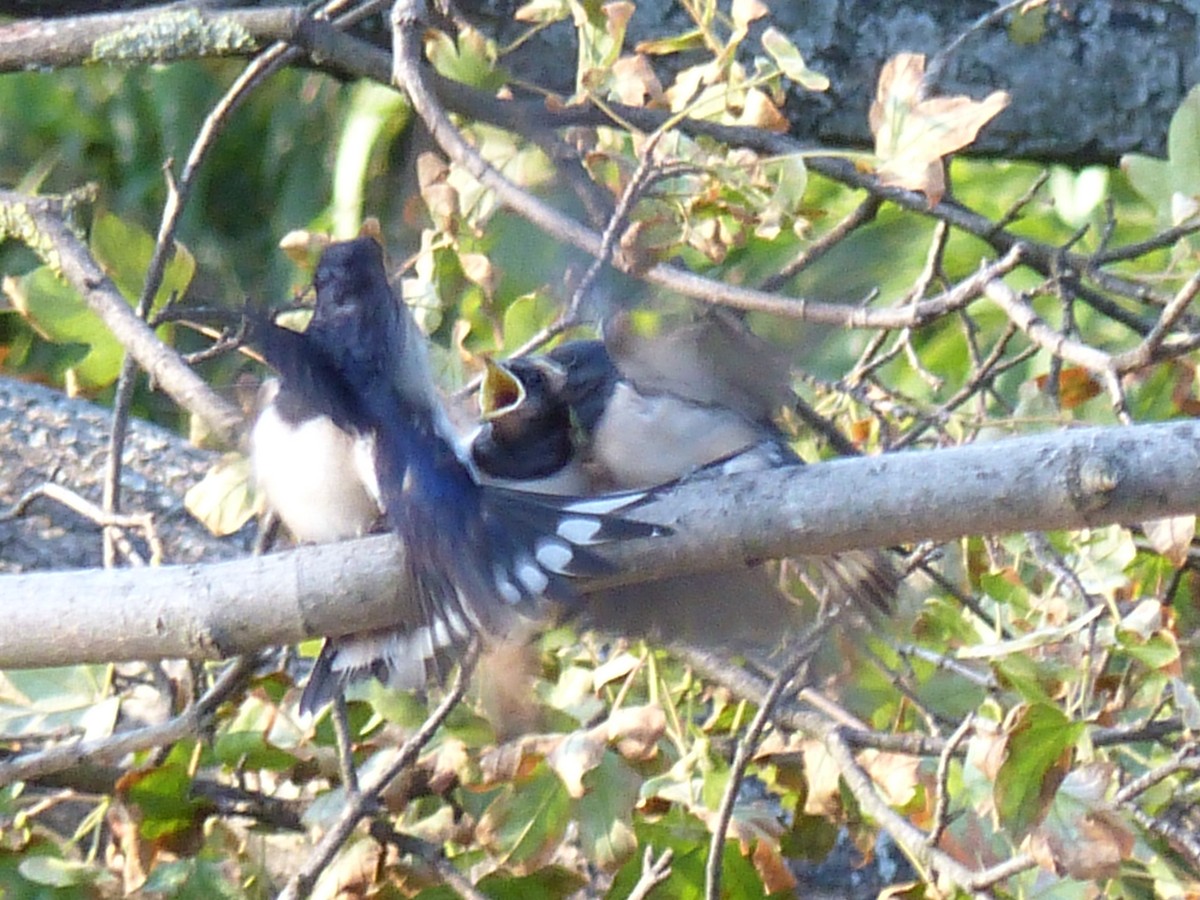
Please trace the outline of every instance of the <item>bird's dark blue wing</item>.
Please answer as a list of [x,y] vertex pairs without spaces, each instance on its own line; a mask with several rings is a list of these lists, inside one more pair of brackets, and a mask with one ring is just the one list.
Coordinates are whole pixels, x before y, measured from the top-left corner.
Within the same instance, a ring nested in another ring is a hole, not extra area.
[[404,544],[413,590],[397,610],[400,629],[337,639],[322,655],[301,703],[306,711],[318,707],[345,679],[360,674],[387,675],[386,681],[408,685],[424,671],[425,661],[476,632],[503,636],[521,616],[537,615],[542,600],[569,602],[574,596],[569,579],[605,570],[601,560],[589,548],[603,542],[660,534],[664,529],[623,518],[621,514],[647,497],[647,490],[587,500],[542,497],[480,484],[470,467],[468,451],[459,448],[431,381],[420,332],[390,289],[379,246],[369,238],[329,246],[316,271],[317,306],[302,345],[280,337],[272,350],[298,381],[314,382],[317,402],[346,403],[341,419],[370,438],[380,497],[388,524]]

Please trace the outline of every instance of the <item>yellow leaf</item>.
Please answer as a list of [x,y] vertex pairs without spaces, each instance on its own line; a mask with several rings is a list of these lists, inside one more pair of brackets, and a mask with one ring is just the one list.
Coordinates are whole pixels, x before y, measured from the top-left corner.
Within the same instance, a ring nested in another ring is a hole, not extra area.
[[185,508],[216,536],[225,536],[237,532],[255,513],[250,486],[250,462],[246,456],[234,452],[223,456],[212,466],[201,481],[189,489],[185,495]]

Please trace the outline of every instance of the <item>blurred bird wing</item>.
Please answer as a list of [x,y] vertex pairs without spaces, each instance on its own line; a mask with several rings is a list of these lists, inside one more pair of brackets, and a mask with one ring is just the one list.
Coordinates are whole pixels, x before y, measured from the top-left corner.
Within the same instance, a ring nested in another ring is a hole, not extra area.
[[727,321],[724,317],[708,315],[701,320],[654,336],[642,336],[633,331],[627,318],[617,317],[605,329],[605,343],[621,375],[636,386],[640,392],[673,394],[703,405],[726,408],[753,422],[764,423],[769,421],[791,394],[791,371],[784,354],[740,323]]

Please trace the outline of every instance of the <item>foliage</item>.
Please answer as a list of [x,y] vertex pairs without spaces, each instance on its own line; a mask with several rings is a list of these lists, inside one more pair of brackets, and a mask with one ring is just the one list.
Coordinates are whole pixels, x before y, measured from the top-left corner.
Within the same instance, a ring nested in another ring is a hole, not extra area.
[[[530,2],[517,14],[534,28],[569,19],[580,41],[574,101],[661,109],[671,125],[653,137],[612,124],[573,131],[579,166],[610,202],[634,190],[616,250],[633,264],[603,276],[596,292],[618,297],[649,331],[689,314],[687,303],[637,280],[657,262],[680,261],[721,284],[762,285],[806,252],[815,257],[771,288],[783,294],[895,310],[937,297],[1003,254],[988,234],[943,226],[936,203],[944,195],[1011,235],[1074,260],[1053,273],[1032,263],[1006,276],[1032,311],[1065,339],[1116,354],[1136,346],[1196,266],[1200,94],[1193,91],[1171,125],[1169,160],[1130,157],[1121,171],[1042,169],[1024,161],[942,160],[963,147],[1008,100],[927,97],[921,60],[906,56],[881,81],[872,119],[878,155],[838,150],[884,183],[926,193],[919,203],[889,203],[838,235],[867,195],[838,169],[822,168],[814,154],[770,154],[679,126],[683,116],[772,133],[786,129],[784,85],[820,92],[824,85],[757,2],[687,3],[689,29],[628,52],[623,33],[634,3]],[[1197,577],[1186,564],[1195,522],[1178,520],[1065,534],[966,538],[937,552],[941,583],[916,575],[894,621],[830,633],[808,680],[859,736],[855,759],[889,807],[917,828],[938,831],[937,848],[963,865],[982,869],[1030,854],[998,887],[1005,896],[1182,896],[1196,892],[1193,730],[1200,725],[1193,646]],[[703,897],[706,859],[734,753],[758,707],[659,648],[550,629],[504,678],[480,679],[381,802],[392,835],[350,841],[317,887],[317,896],[449,896],[448,889],[422,852],[385,853],[396,833],[437,848],[488,897],[626,896],[643,875],[642,850],[674,852],[662,896]],[[461,386],[486,354],[509,354],[546,330],[584,333],[580,319],[560,319],[588,261],[507,208],[463,169],[416,147],[408,104],[381,86],[293,67],[260,84],[227,121],[196,181],[150,314],[162,339],[187,352],[205,347],[246,297],[285,304],[306,285],[321,236],[350,237],[374,217],[403,272],[400,288],[430,336],[445,388]],[[292,667],[278,667],[223,704],[208,731],[95,774],[106,786],[33,780],[0,789],[0,893],[24,897],[109,897],[120,887],[166,898],[271,896],[290,873],[273,866],[303,829],[328,828],[346,802],[330,716],[300,721]],[[1182,350],[1156,354],[1112,383],[1014,326],[1004,308],[976,298],[910,328],[845,330],[755,311],[744,319],[797,362],[796,391],[864,452],[992,439],[1004,434],[1120,419],[1165,420],[1197,411],[1195,358]],[[85,224],[92,252],[131,304],[137,304],[166,193],[162,162],[179,159],[241,64],[203,59],[157,67],[22,72],[0,76],[0,101],[11,136],[0,153],[0,185],[55,194],[95,181],[100,197]],[[883,823],[854,790],[828,734],[796,731],[783,714],[752,756],[725,834],[724,895],[744,898],[785,893],[840,841],[870,858]],[[108,398],[122,366],[123,348],[49,264],[12,240],[0,246],[7,309],[0,309],[0,371]],[[97,667],[6,674],[0,685],[0,739],[17,752],[66,734],[105,737],[150,677]],[[350,694],[349,726],[360,779],[384,767],[430,712],[434,700],[363,685]],[[481,155],[527,191],[582,216],[544,142],[490,124],[460,122]],[[426,52],[442,74],[493,91],[505,85],[504,54],[478,30],[432,31]],[[229,456],[190,500],[198,515],[228,533],[250,517],[243,459]],[[207,379],[224,389],[258,366],[234,353],[199,363]],[[814,462],[834,449],[785,413],[801,454]],[[177,412],[143,389],[135,409],[175,425]],[[1182,232],[1142,253],[1104,258],[1169,226]],[[681,54],[694,61],[663,85],[653,62]],[[912,868],[913,896],[938,896],[931,873]],[[1090,297],[1098,293],[1148,328],[1138,332]],[[1088,260],[1110,280],[1079,290]],[[923,734],[931,743],[914,752],[891,738]],[[652,156],[654,177],[639,185],[639,166]],[[160,671],[179,690],[192,675]]]

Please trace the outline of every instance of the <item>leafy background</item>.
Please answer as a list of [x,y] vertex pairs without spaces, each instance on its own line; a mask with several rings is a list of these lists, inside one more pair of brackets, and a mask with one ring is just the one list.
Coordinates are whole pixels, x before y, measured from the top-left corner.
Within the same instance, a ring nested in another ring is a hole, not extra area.
[[[1200,728],[1193,657],[1195,578],[1183,565],[1191,535],[1159,542],[1117,526],[1078,533],[965,540],[941,550],[946,573],[974,594],[985,618],[966,616],[956,597],[921,583],[892,626],[864,638],[836,633],[816,662],[822,690],[856,721],[880,734],[934,731],[944,737],[969,714],[978,729],[943,776],[936,756],[867,749],[859,758],[892,807],[923,828],[944,819],[942,846],[958,858],[990,866],[1026,849],[1040,862],[1005,881],[1007,896],[1186,896],[1197,889],[1189,859],[1113,799],[1116,788],[1192,751],[1188,738],[1102,742],[1097,728],[1141,725],[1157,717]],[[731,751],[756,708],[655,647],[577,635],[564,627],[542,635],[528,672],[534,696],[516,701],[490,679],[453,712],[411,771],[382,798],[395,827],[443,850],[486,896],[558,897],[586,891],[626,897],[642,872],[641,850],[674,851],[665,897],[701,896],[714,811],[729,780]],[[448,390],[477,370],[479,353],[508,353],[553,320],[586,262],[496,203],[468,175],[429,158],[404,100],[386,89],[293,67],[269,79],[227,123],[197,181],[156,308],[176,297],[181,320],[160,325],[159,335],[185,352],[207,347],[204,310],[238,311],[244,300],[291,303],[310,280],[309,235],[352,236],[368,216],[379,219],[394,262],[407,262],[403,290],[429,333]],[[95,897],[131,891],[166,897],[269,897],[314,829],[328,824],[345,801],[328,718],[311,726],[296,719],[293,668],[280,666],[223,705],[210,732],[93,772],[99,786],[12,783],[0,791],[0,890],[14,897]],[[163,160],[183,160],[202,121],[242,67],[233,61],[188,61],[153,67],[27,72],[0,77],[0,185],[55,194],[97,184],[95,200],[79,209],[92,251],[132,303],[140,290],[165,198]],[[791,158],[770,159],[671,133],[665,151],[688,168],[660,182],[636,208],[637,250],[651,259],[680,259],[722,282],[758,284],[853,210],[863,195]],[[1167,160],[1132,157],[1119,169],[1044,167],[1021,161],[954,159],[948,176],[955,200],[998,220],[1047,175],[1010,231],[1082,254],[1146,239],[1193,216],[1200,189],[1200,95],[1191,94],[1172,122]],[[752,315],[751,325],[793,355],[797,390],[868,453],[891,447],[968,382],[973,348],[997,346],[1008,323],[998,308],[981,304],[905,335],[909,348],[865,374],[860,361],[873,335]],[[821,741],[776,729],[758,749],[736,803],[724,865],[725,896],[754,897],[789,891],[839,844],[865,856],[895,854],[850,792]],[[22,245],[1,244],[0,372],[110,402],[123,353],[96,317]],[[1006,370],[977,401],[944,413],[921,441],[932,446],[1082,422],[1114,424],[1112,405],[1092,378],[1038,351]],[[933,220],[889,205],[787,285],[790,294],[887,305],[906,297],[923,272],[935,227]],[[65,727],[95,738],[110,734],[142,679],[108,665],[0,675],[0,736],[15,750]],[[772,101],[783,74],[817,91],[821,81],[788,46],[763,37],[754,72],[730,62],[750,31],[734,14],[730,28],[699,24],[726,63],[705,89],[689,68],[671,85],[695,115],[771,129],[780,113]],[[425,865],[360,834],[344,849],[318,896],[450,896]],[[432,701],[364,686],[351,695],[354,758],[367,774],[428,716]],[[581,3],[578,91],[606,99],[651,92],[643,73],[621,67],[620,23]],[[577,210],[543,151],[504,131],[463,124],[482,153],[525,188]],[[1195,413],[1195,365],[1179,355],[1125,382],[1134,418],[1154,420]],[[492,90],[505,81],[498,49],[475,31],[433,39],[429,56],[443,73]],[[615,196],[630,176],[638,148],[622,130],[598,129],[586,134],[588,172]],[[1114,267],[1171,293],[1196,265],[1192,237]],[[1142,814],[1186,821],[1196,785],[1185,765],[1138,794]],[[679,315],[683,304],[616,275],[603,288],[641,313],[644,328]],[[977,238],[951,233],[934,280],[940,286],[970,275],[992,251]],[[1102,349],[1126,347],[1128,334],[1098,312],[1075,306],[1075,332]],[[257,365],[234,353],[199,364],[206,378],[230,393]],[[133,411],[185,433],[186,416],[142,384]],[[1043,291],[1033,303],[1046,320],[1062,325],[1062,299]],[[799,430],[796,445],[811,461],[833,454],[817,437]],[[935,896],[914,869],[898,869],[907,896]],[[253,828],[230,812],[228,788],[255,810]],[[179,688],[206,674],[168,666],[161,675]],[[664,54],[696,46],[691,32],[650,50]],[[560,16],[566,5],[530,4],[530,19]],[[1106,617],[1077,626],[1097,599]],[[296,231],[301,250],[281,251],[281,238]],[[1035,276],[1021,271],[1010,283],[1032,288]]]

